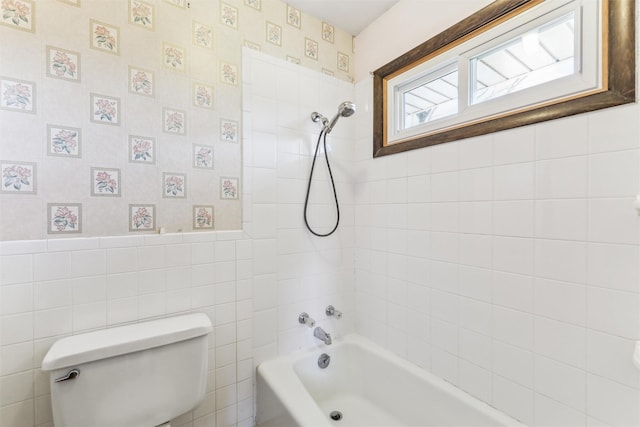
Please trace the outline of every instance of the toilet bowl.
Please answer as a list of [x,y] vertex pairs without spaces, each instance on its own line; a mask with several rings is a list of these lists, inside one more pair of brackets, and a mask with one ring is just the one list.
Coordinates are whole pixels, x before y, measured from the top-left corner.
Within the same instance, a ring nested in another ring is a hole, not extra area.
[[55,427],[170,427],[168,421],[193,409],[203,400],[206,389],[208,340],[212,327],[209,317],[201,313],[197,313],[113,328],[67,337],[55,342],[43,359],[42,370],[50,372],[51,395],[54,423]]

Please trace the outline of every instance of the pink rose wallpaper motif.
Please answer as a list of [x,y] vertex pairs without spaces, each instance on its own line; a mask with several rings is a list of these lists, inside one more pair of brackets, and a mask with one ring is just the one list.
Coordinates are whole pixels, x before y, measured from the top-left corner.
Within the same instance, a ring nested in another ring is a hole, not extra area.
[[1,77],[0,78],[0,108],[16,111],[34,113],[35,111],[35,83]]
[[49,140],[48,147],[48,154],[55,156],[75,157],[77,158],[81,157],[81,130],[78,128],[65,127],[53,125],[48,125],[48,136]]
[[130,135],[129,140],[129,161],[133,162],[151,164],[155,164],[155,139],[150,137],[143,137]]
[[221,10],[220,15],[220,19],[221,23],[233,28],[238,28],[238,9],[230,5],[222,2],[220,6]]
[[244,40],[243,45],[248,48],[257,51],[261,51],[261,48],[260,44],[254,43],[248,40]]
[[141,69],[133,67],[129,67],[129,92],[134,94],[150,96],[154,96],[154,73],[151,71]]
[[237,66],[226,62],[220,62],[220,78],[222,82],[227,84],[234,85],[238,85],[238,71]]
[[0,189],[0,193],[27,194],[36,194],[36,164],[28,162],[20,163],[4,161],[0,161],[0,170],[2,174],[2,183]]
[[213,29],[210,27],[194,20],[193,25],[193,44],[200,47],[209,48],[213,48]]
[[337,69],[345,72],[349,72],[349,57],[348,55],[341,52],[338,52],[337,57]]
[[193,146],[194,156],[193,167],[197,168],[206,169],[213,169],[214,166],[213,161],[213,147],[194,144]]
[[91,105],[92,109],[91,114],[91,121],[106,124],[119,125],[119,99],[96,94],[91,94]]
[[220,180],[221,186],[221,190],[220,199],[239,199],[239,195],[238,188],[239,179],[235,178],[221,177]]
[[301,28],[301,11],[298,9],[291,6],[287,5],[287,23],[290,25],[299,29]]
[[234,142],[239,142],[239,127],[238,122],[233,121],[224,119],[221,119],[220,124],[221,138],[223,141]]
[[323,22],[322,25],[322,39],[331,43],[334,43],[335,32],[335,28],[331,25],[327,23]]
[[213,88],[212,86],[196,83],[194,83],[193,88],[193,106],[199,107],[213,109]]
[[165,43],[163,45],[163,64],[168,68],[177,71],[184,71],[186,67],[185,62],[186,52],[184,48]]
[[79,64],[80,60],[80,53],[69,51],[59,48],[48,46],[47,51],[48,66],[47,73],[49,77],[59,78],[76,82],[80,82],[80,68]]
[[164,132],[182,135],[186,134],[186,113],[182,111],[165,108],[163,111],[163,130]]
[[20,30],[34,32],[34,3],[30,0],[3,0],[0,4],[1,19],[0,24]]
[[65,204],[48,203],[48,234],[67,233],[82,233],[81,214],[82,205],[73,203]]
[[311,59],[318,60],[318,42],[315,41],[307,38],[305,38],[305,56]]
[[90,20],[91,48],[118,55],[119,53],[119,29],[114,26],[94,20]]
[[186,175],[182,174],[167,173],[163,173],[163,197],[168,198],[186,198]]
[[155,231],[156,226],[155,223],[155,205],[149,204],[129,204],[129,211],[130,215],[129,222],[129,231]]
[[130,23],[153,31],[154,25],[154,12],[153,5],[139,0],[130,0],[129,7],[130,7],[129,20]]
[[214,206],[193,206],[193,230],[212,230],[214,227]]
[[262,4],[262,0],[245,0],[244,2],[246,6],[248,6],[259,11],[261,10]]
[[282,45],[282,28],[274,23],[268,22],[266,24],[266,40],[270,43],[280,46]]
[[95,168],[91,168],[91,181],[92,179],[91,192],[92,196],[121,196],[120,181],[120,169],[102,168]]

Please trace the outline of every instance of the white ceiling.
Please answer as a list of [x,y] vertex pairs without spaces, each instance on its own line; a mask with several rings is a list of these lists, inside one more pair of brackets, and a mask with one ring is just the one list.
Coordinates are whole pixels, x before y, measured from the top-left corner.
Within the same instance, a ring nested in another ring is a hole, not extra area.
[[357,35],[372,22],[400,0],[287,0],[286,2],[292,6],[316,17],[340,29],[348,32],[353,35]]

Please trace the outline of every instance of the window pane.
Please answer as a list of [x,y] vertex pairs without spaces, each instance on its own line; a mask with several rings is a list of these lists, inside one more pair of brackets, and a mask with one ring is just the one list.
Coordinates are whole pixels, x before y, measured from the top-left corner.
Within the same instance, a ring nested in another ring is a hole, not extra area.
[[402,93],[403,117],[403,121],[401,129],[406,129],[458,113],[458,72],[455,70],[407,91]]
[[574,61],[574,11],[538,27],[503,44],[491,50],[478,55],[471,59],[471,104],[476,104],[574,74],[575,70]]

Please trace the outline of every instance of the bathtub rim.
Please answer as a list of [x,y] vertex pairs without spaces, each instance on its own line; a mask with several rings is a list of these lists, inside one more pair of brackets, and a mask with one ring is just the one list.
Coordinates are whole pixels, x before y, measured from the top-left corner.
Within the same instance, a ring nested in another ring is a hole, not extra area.
[[370,340],[356,333],[351,333],[334,340],[333,346],[318,346],[303,349],[262,362],[257,367],[257,376],[261,378],[276,396],[284,408],[299,426],[333,426],[326,415],[319,407],[294,369],[296,362],[307,357],[316,356],[328,350],[346,344],[352,344],[375,353],[387,362],[397,365],[404,370],[424,381],[451,398],[460,400],[470,407],[484,414],[489,418],[495,420],[502,426],[525,427],[523,423],[447,381],[393,353]]

